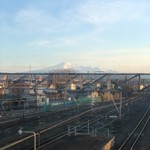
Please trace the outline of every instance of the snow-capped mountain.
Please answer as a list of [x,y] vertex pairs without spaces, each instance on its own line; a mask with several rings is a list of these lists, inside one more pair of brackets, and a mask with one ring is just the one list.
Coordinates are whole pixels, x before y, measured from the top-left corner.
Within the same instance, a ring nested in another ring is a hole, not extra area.
[[69,62],[64,62],[53,66],[50,66],[50,67],[39,70],[33,71],[36,72],[42,72],[40,73],[44,72],[43,73],[56,71],[61,70],[71,70],[73,71],[85,73],[90,72],[90,73],[93,72],[91,73],[95,72],[99,72],[112,73],[117,72],[112,70],[106,69],[105,69],[98,67],[86,66],[82,66],[75,64],[73,64]]

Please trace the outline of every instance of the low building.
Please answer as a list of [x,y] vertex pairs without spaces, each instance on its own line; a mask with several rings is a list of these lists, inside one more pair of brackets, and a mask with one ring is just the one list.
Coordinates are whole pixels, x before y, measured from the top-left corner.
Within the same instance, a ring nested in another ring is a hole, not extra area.
[[2,85],[0,83],[0,99],[4,94],[4,90]]
[[29,93],[30,89],[30,84],[28,83],[22,82],[18,82],[13,84],[9,87],[9,93],[11,94],[20,95],[24,93]]

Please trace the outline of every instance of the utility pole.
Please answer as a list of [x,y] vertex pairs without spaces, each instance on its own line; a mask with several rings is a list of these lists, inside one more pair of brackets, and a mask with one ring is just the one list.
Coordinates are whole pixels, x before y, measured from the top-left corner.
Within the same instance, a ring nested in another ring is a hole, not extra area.
[[30,88],[31,86],[32,81],[31,68],[31,64],[30,65],[29,67],[30,77],[29,81],[30,79]]
[[36,74],[35,77],[35,108],[37,111],[37,83]]
[[138,79],[138,91],[140,91],[141,80],[141,76],[139,74]]
[[120,102],[119,115],[119,119],[121,119],[122,115],[122,91],[120,89]]

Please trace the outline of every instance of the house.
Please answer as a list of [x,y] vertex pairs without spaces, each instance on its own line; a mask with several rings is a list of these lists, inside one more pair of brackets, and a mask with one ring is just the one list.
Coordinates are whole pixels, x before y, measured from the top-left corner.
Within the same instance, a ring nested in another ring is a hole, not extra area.
[[76,84],[72,83],[68,85],[67,89],[73,91],[75,91],[77,86]]
[[0,96],[1,98],[4,94],[4,91],[3,86],[4,85],[0,84]]
[[22,82],[18,82],[13,84],[9,87],[9,93],[11,94],[20,95],[24,93],[29,93],[30,88],[30,84],[28,83]]

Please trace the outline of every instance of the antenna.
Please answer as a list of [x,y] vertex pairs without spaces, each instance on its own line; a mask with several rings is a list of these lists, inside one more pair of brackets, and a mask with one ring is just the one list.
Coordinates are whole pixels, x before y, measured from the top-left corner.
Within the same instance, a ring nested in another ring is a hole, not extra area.
[[29,86],[31,87],[32,78],[31,71],[31,63],[29,66],[30,77],[30,81]]

